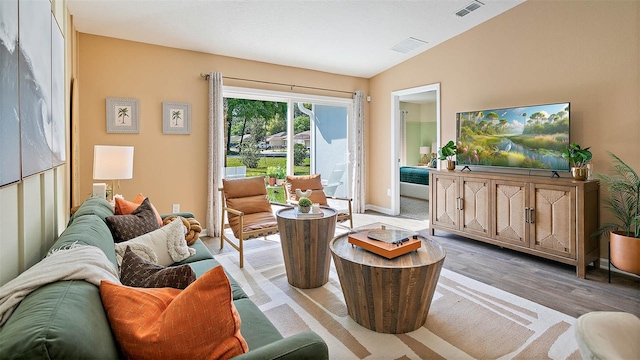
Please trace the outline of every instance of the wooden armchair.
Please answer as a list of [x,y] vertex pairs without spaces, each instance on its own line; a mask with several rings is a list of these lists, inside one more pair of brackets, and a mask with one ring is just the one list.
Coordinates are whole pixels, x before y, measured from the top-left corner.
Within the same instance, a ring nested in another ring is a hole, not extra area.
[[[270,235],[278,232],[277,221],[273,213],[273,209],[267,197],[267,193],[264,176],[257,177],[230,179],[222,179],[223,187],[219,188],[221,194],[222,214],[221,220],[222,224],[220,242],[220,249],[222,249],[225,241],[229,243],[232,247],[239,251],[240,258],[239,263],[241,269],[243,265],[243,244],[244,240]],[[230,227],[238,243],[238,245],[226,235],[224,230]]]
[[348,198],[344,198],[331,196],[326,196],[323,187],[320,174],[307,175],[297,176],[288,175],[283,184],[287,204],[296,205],[297,201],[296,188],[302,191],[311,190],[310,200],[314,203],[318,203],[322,206],[332,207],[338,211],[337,222],[344,222],[349,221],[349,227],[353,228],[352,207],[352,200]]

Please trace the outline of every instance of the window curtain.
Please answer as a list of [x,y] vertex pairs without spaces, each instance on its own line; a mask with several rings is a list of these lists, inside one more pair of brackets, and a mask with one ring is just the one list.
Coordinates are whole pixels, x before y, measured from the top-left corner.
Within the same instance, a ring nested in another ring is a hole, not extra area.
[[218,72],[213,72],[208,75],[209,93],[208,136],[208,173],[207,204],[206,227],[208,236],[217,237],[221,236],[221,213],[222,207],[221,200],[218,189],[221,185],[221,181],[222,177],[221,170],[224,164],[224,129],[223,106],[222,74]]
[[350,153],[351,157],[350,161],[353,168],[353,180],[352,184],[353,204],[353,212],[358,213],[364,213],[365,209],[365,180],[366,170],[364,152],[365,152],[364,131],[364,114],[363,91],[358,90],[353,94],[353,123],[351,127]]

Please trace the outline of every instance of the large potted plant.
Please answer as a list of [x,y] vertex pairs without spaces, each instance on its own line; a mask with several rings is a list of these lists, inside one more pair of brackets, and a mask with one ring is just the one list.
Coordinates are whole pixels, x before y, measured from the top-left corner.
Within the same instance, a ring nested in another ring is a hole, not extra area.
[[571,166],[571,172],[574,179],[583,181],[587,179],[588,175],[587,163],[591,160],[592,154],[589,150],[590,148],[582,149],[578,143],[571,143],[568,148],[564,149],[562,153],[562,157],[568,160]]
[[450,140],[450,141],[438,150],[438,155],[440,160],[447,160],[447,170],[455,170],[455,162],[453,159],[457,152],[457,147],[454,141]]
[[617,223],[606,223],[601,226],[596,234],[609,234],[610,249],[609,262],[621,270],[640,275],[640,179],[635,171],[618,157],[610,152],[614,164],[612,176],[597,174],[608,193],[608,197],[603,199],[604,205],[618,221]]

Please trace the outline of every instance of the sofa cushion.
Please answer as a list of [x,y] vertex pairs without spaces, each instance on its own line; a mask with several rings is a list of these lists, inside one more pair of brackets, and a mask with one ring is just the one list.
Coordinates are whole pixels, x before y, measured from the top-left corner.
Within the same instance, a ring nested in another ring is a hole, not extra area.
[[234,301],[236,307],[241,318],[241,332],[251,350],[277,341],[283,338],[279,332],[275,327],[268,319],[264,313],[259,309],[257,305],[247,298]]
[[[200,277],[212,268],[221,265],[214,259],[209,259],[207,260],[203,260],[187,264],[193,269],[196,274],[197,279]],[[227,273],[229,280],[232,292],[232,296],[233,300],[244,298],[249,298],[234,278]]]
[[95,215],[99,217],[104,221],[106,217],[114,215],[113,209],[110,203],[104,199],[95,197],[92,197],[85,200],[78,208],[75,212],[70,218],[68,225],[69,225],[76,219],[83,216],[88,215]]
[[175,262],[183,260],[194,254],[196,250],[188,247],[184,237],[185,229],[180,219],[176,218],[175,220],[164,226],[158,229],[126,241],[114,244],[119,266],[126,248],[129,247],[136,253],[148,261],[164,266],[169,266]]
[[295,192],[296,188],[302,190],[300,191],[313,190],[309,198],[313,203],[317,203],[321,205],[327,205],[327,200],[323,190],[323,187],[320,174],[314,174],[310,175],[304,175],[294,176],[288,175],[286,178],[286,186],[288,194],[290,200],[297,200],[297,196]]
[[[136,197],[131,201],[126,200],[122,197],[118,197],[114,198],[115,204],[115,215],[124,215],[131,214],[134,210],[138,208],[147,197],[140,193],[138,193]],[[149,203],[155,215],[158,222],[159,226],[163,225],[161,216],[149,199]]]
[[151,208],[149,200],[145,199],[141,205],[129,215],[120,215],[110,216],[105,219],[108,226],[113,236],[114,242],[122,242],[150,232],[159,228],[159,225]]
[[41,287],[25,297],[8,320],[0,329],[0,359],[116,359],[121,358],[102,304],[98,288],[94,285],[83,281],[74,280],[70,281],[60,281]]
[[91,245],[100,248],[114,265],[117,264],[112,234],[104,221],[97,215],[88,214],[77,218],[73,222],[73,226],[67,227],[51,247],[52,250],[62,247],[70,246],[75,243],[83,245]]
[[169,287],[179,289],[184,289],[196,279],[196,274],[190,266],[186,265],[167,267],[149,262],[132,251],[130,247],[127,247],[124,254],[120,271],[120,280],[123,285],[135,287],[144,287],[148,288]]
[[247,344],[240,332],[240,317],[231,299],[231,292],[228,279],[222,267],[218,266],[205,274],[183,290],[168,288],[149,289],[128,287],[105,281],[100,284],[100,294],[112,328],[121,349],[128,358],[145,359],[172,358],[227,359],[248,351]]

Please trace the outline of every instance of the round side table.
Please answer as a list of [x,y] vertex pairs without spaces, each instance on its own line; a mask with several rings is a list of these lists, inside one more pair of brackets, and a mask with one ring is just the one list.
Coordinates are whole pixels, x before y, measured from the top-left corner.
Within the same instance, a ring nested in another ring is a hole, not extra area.
[[330,208],[320,208],[324,215],[316,217],[297,217],[295,208],[280,209],[276,214],[288,283],[299,288],[313,288],[322,286],[328,282],[331,257],[329,249],[329,243],[335,232],[337,216],[337,210]]

